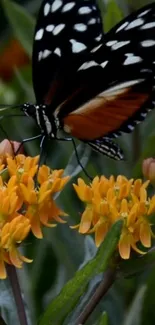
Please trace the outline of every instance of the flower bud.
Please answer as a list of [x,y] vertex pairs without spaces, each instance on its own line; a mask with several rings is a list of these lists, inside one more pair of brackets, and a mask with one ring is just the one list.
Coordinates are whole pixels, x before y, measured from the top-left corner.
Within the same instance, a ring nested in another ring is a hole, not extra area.
[[[6,139],[1,142],[0,143],[0,155],[4,155],[3,156],[7,154],[11,155],[12,156],[16,155],[16,153],[19,148],[21,144],[22,143],[14,141],[10,141]],[[23,151],[23,147],[21,147],[18,153],[22,153]]]
[[147,178],[145,179],[151,180],[149,181],[153,184],[155,184],[155,159],[153,158],[147,158],[149,159],[145,159],[143,162],[142,167],[143,175]]

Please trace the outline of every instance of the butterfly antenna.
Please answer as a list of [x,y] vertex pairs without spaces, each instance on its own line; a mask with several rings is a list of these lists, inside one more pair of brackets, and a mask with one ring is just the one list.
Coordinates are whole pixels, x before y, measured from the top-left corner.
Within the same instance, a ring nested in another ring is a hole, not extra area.
[[22,106],[20,105],[12,105],[4,104],[0,104],[0,111],[4,111],[10,109],[8,108],[12,109],[19,108]]
[[79,158],[76,146],[74,139],[72,139],[73,146],[75,151],[76,158],[78,163],[82,169],[84,173],[87,177],[88,179],[92,181],[93,179],[87,172],[85,168],[83,166]]

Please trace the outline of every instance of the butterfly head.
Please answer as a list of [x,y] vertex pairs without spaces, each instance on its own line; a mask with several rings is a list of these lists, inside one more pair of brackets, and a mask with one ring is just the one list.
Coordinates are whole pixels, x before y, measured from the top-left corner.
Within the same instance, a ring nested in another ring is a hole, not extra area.
[[47,105],[39,104],[26,103],[21,106],[21,109],[27,117],[28,116],[34,118],[37,124],[40,129],[42,134],[47,136],[51,138],[55,138],[56,137],[57,127],[54,117],[48,115],[48,107]]
[[41,105],[37,105],[30,103],[23,103],[25,104],[21,105],[21,109],[24,113],[25,115],[31,117],[35,118],[36,116],[36,111],[38,106],[39,106]]

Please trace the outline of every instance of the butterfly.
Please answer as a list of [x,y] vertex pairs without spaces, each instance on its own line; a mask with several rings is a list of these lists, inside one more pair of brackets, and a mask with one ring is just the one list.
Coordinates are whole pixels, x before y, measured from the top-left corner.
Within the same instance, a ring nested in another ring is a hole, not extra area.
[[25,103],[21,108],[25,114],[34,118],[44,137],[58,138],[58,131],[62,130],[70,137],[76,138],[86,143],[96,150],[110,157],[118,160],[123,159],[123,153],[120,147],[113,140],[123,132],[127,133],[132,131],[136,125],[144,119],[149,111],[154,108],[155,100],[155,3],[146,6],[128,16],[104,35],[100,12],[95,0],[44,0],[39,10],[34,37],[32,63],[33,84],[36,100],[36,104]]

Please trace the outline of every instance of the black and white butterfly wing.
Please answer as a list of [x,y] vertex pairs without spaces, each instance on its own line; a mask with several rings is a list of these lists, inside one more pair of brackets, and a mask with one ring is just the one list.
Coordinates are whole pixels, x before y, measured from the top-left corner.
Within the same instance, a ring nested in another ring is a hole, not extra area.
[[[131,132],[136,124],[146,116],[148,109],[154,108],[155,91],[154,93],[155,61],[155,3],[152,4],[129,16],[104,36],[104,41],[92,49],[88,60],[80,65],[77,72],[74,90],[74,95],[70,96],[59,108],[56,113],[60,120],[63,120],[65,130],[80,139],[95,144],[96,148],[101,146],[102,137],[115,137],[118,131]],[[108,146],[104,146],[105,151]]]
[[71,76],[75,74],[80,62],[83,62],[85,55],[102,40],[103,34],[103,29],[99,11],[95,0],[80,0],[76,1],[68,0],[44,0],[41,6],[39,13],[35,32],[33,50],[33,84],[37,103],[47,103],[54,107],[66,98],[68,94],[68,88],[71,92],[71,83],[69,86],[67,81]]
[[[116,136],[119,131],[127,132],[132,131],[135,124],[146,116],[148,109],[153,108],[154,97],[155,55],[155,3],[147,6],[127,17],[103,37],[100,16],[94,1],[80,0],[75,2],[57,0],[46,3],[44,0],[40,13],[35,34],[33,57],[33,78],[36,97],[38,103],[42,102],[50,106],[47,112],[49,120],[51,112],[59,121],[63,129],[69,134],[89,143],[93,148],[120,160],[122,154],[117,147],[113,146],[110,138]],[[96,24],[92,23],[96,20]]]

